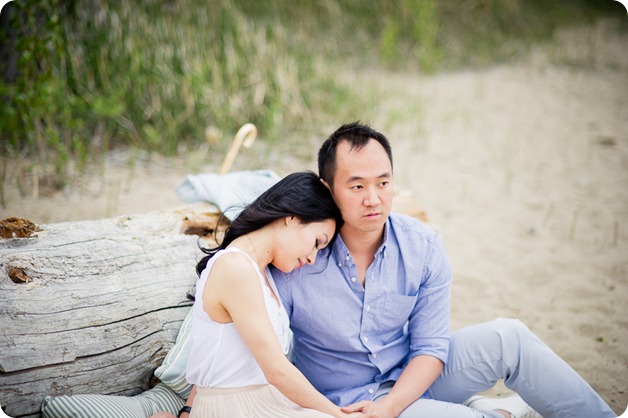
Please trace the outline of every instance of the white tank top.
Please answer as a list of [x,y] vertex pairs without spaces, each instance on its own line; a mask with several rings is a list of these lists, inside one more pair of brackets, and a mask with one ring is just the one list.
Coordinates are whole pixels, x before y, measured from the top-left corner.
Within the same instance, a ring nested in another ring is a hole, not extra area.
[[[274,299],[257,264],[250,256],[240,249],[232,247],[218,252],[209,260],[196,285],[195,302],[192,311],[192,315],[190,335],[190,351],[186,371],[186,380],[190,383],[201,387],[222,388],[231,388],[268,383],[262,371],[238,332],[233,322],[229,323],[219,323],[212,320],[203,308],[203,293],[208,276],[216,260],[221,256],[228,253],[238,252],[246,255],[258,273],[264,296],[266,308],[273,327],[285,354],[287,355],[292,335],[289,326],[289,320],[283,304]],[[279,297],[276,286],[269,269],[267,267],[265,272],[273,292]]]

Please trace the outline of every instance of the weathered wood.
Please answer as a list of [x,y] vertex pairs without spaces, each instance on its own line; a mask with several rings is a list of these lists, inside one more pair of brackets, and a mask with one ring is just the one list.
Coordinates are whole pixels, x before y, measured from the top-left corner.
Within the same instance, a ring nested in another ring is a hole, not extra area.
[[[207,224],[212,228],[218,216],[218,210],[209,204],[197,204],[160,212],[100,220],[43,225],[35,237],[0,240],[0,404],[9,416],[39,416],[39,407],[44,396],[89,393],[133,395],[149,388],[152,374],[174,342],[178,330],[189,308],[184,296],[196,281],[194,266],[200,254],[197,236],[183,234],[182,230]],[[22,279],[15,282],[9,275],[17,270],[22,274]]]
[[[211,234],[219,216],[219,210],[209,204],[197,204],[161,212],[99,220],[45,225],[33,236],[11,232],[10,236],[26,236],[22,238],[0,239],[0,405],[11,417],[38,417],[43,397],[86,393],[133,395],[148,389],[153,372],[171,347],[190,305],[184,297],[196,280],[194,266],[200,255],[196,234]],[[412,197],[399,192],[394,209],[426,221],[425,213]]]

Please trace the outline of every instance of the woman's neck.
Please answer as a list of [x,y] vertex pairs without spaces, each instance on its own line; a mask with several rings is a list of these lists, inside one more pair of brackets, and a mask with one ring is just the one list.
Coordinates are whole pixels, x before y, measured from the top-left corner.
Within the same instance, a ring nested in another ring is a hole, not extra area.
[[258,233],[258,231],[255,231],[241,236],[234,240],[229,246],[233,245],[248,254],[256,263],[259,267],[260,271],[264,272],[266,268],[271,261],[272,258],[265,239],[263,235]]

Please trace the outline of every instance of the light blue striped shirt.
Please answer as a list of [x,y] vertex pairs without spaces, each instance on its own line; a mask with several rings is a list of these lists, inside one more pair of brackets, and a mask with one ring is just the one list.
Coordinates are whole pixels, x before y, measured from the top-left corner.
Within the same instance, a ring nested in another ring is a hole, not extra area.
[[417,220],[404,215],[392,213],[386,223],[383,242],[367,272],[364,288],[358,278],[356,266],[345,244],[339,235],[330,251],[321,251],[314,265],[286,274],[273,269],[276,285],[289,315],[294,336],[294,363],[317,389],[335,403],[342,406],[361,400],[371,400],[379,385],[389,380],[397,380],[409,360],[418,355],[430,355],[446,363],[449,345],[451,269],[442,244],[435,232]]

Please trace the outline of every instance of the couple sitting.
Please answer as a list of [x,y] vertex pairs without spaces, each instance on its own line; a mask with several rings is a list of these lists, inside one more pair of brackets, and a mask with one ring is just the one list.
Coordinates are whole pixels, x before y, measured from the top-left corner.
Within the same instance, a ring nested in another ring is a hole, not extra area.
[[[240,213],[227,231],[222,244],[199,262],[195,303],[192,309],[191,349],[186,375],[195,386],[179,416],[206,417],[398,417],[402,418],[507,417],[616,417],[610,408],[578,374],[519,321],[500,319],[450,332],[449,292],[452,274],[442,243],[435,233],[416,219],[390,212],[393,194],[393,168],[391,146],[384,135],[364,125],[353,123],[341,127],[324,142],[317,157],[320,179],[312,173],[294,173],[279,181]],[[489,389],[500,379],[518,395],[501,399],[477,397],[477,393]],[[285,356],[292,340],[294,344],[294,364]]]

